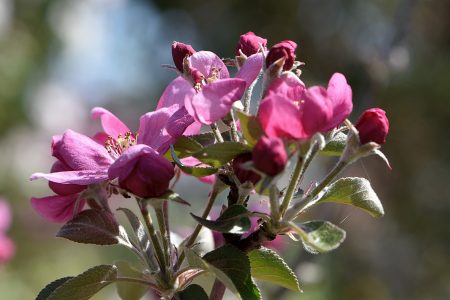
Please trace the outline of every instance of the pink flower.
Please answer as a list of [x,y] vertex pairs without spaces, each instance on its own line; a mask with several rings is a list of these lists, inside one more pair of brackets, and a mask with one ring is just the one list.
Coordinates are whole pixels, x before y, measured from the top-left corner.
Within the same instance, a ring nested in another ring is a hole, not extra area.
[[158,108],[166,107],[177,105],[182,112],[191,116],[197,125],[193,127],[189,127],[185,134],[194,134],[199,132],[200,124],[204,124],[209,125],[219,120],[228,114],[234,102],[241,98],[245,90],[257,77],[262,67],[262,54],[258,53],[253,55],[248,58],[237,74],[235,78],[230,78],[227,68],[220,58],[214,53],[207,51],[199,51],[189,57],[189,61],[191,69],[191,74],[200,74],[204,76],[200,83],[198,80],[203,77],[198,75],[194,78],[188,78],[180,76],[170,83],[163,93],[158,104]]
[[285,40],[271,47],[268,54],[266,58],[266,67],[270,66],[276,61],[280,59],[284,58],[283,70],[290,70],[293,66],[296,57],[295,52],[297,45],[295,42],[289,40]]
[[253,161],[256,168],[262,172],[270,176],[275,176],[282,172],[287,164],[288,158],[284,144],[282,140],[276,137],[269,137],[263,136],[257,143],[253,149]]
[[258,116],[261,124],[266,134],[271,137],[278,137],[292,139],[307,139],[318,132],[326,132],[340,125],[348,116],[352,110],[351,89],[342,74],[337,73],[333,75],[329,82],[328,89],[318,86],[305,89],[304,85],[293,73],[285,73],[281,77],[274,80],[266,93],[266,97],[262,101],[260,107]]
[[7,231],[11,223],[11,211],[9,206],[7,202],[1,199],[0,200],[0,264],[3,264],[7,262],[14,256],[15,252],[15,246],[13,241],[6,235],[6,231]]
[[236,47],[236,56],[240,56],[240,50],[245,56],[250,56],[260,51],[261,45],[263,49],[266,49],[267,44],[267,40],[263,38],[256,35],[252,32],[248,32],[242,35],[241,35],[238,43]]
[[365,111],[360,117],[355,126],[358,130],[361,144],[364,144],[370,142],[375,142],[381,145],[386,142],[386,137],[388,133],[389,129],[389,122],[386,116],[385,111],[379,108],[373,108]]
[[178,42],[176,42],[176,41],[172,43],[172,55],[174,63],[178,70],[182,73],[183,73],[183,62],[185,58],[190,56],[196,52],[191,45],[186,44]]

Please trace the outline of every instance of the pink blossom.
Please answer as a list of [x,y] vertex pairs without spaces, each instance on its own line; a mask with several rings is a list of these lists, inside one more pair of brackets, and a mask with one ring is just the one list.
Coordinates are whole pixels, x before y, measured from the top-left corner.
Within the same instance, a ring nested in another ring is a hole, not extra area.
[[255,167],[262,172],[270,176],[275,176],[282,172],[287,164],[288,158],[286,151],[285,146],[283,142],[280,138],[274,137],[269,137],[263,136],[257,143],[254,148],[252,154]]
[[326,132],[340,125],[348,116],[352,110],[351,89],[342,74],[337,73],[332,76],[327,89],[319,86],[314,86],[306,89],[301,81],[292,73],[286,73],[274,80],[269,87],[264,98],[261,103],[258,116],[261,124],[265,132],[268,136],[292,139],[307,139],[318,132]]
[[360,117],[355,126],[358,130],[361,144],[364,144],[370,142],[375,142],[381,145],[385,143],[386,139],[389,129],[389,122],[386,116],[385,111],[379,108],[373,108],[365,111],[363,113]]
[[236,56],[240,56],[240,50],[245,56],[250,56],[260,51],[261,46],[264,50],[265,49],[267,45],[267,40],[263,38],[256,35],[252,32],[248,32],[242,35],[241,35],[238,43],[236,47]]
[[297,45],[295,42],[289,40],[285,40],[271,47],[268,54],[266,58],[266,66],[268,67],[278,60],[284,58],[283,70],[290,70],[294,63],[296,57],[295,52]]
[[[236,78],[230,78],[227,68],[220,58],[215,54],[209,51],[199,51],[189,57],[189,61],[191,69],[204,76],[202,81],[198,83],[199,75],[195,80],[191,77],[186,77],[186,74],[178,77],[168,85],[160,99],[157,108],[168,107],[175,104],[187,114],[193,117],[193,122],[200,124],[204,124],[209,125],[223,118],[231,109],[233,103],[241,98],[245,90],[257,77],[262,67],[262,54],[258,53],[249,57],[239,71]],[[193,134],[198,133],[200,126],[196,125],[187,129],[186,134]]]
[[183,72],[183,62],[185,58],[186,57],[190,56],[194,53],[196,52],[192,47],[191,45],[186,44],[178,42],[173,42],[172,45],[172,55],[174,63],[177,68],[180,72]]
[[3,264],[7,262],[14,256],[15,252],[15,247],[14,243],[6,234],[6,232],[10,226],[11,222],[11,211],[9,206],[7,202],[1,199],[0,200],[0,264]]

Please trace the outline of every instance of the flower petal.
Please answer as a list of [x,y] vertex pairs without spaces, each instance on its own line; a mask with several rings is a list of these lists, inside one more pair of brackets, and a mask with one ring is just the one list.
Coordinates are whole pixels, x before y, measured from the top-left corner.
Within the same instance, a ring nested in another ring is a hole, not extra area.
[[195,122],[195,120],[188,112],[184,106],[179,109],[168,119],[166,127],[167,132],[175,139],[183,135],[183,134],[187,135],[191,135],[196,134],[200,132],[201,123]]
[[13,241],[8,237],[0,232],[0,265],[7,262],[14,256],[15,252],[15,245]]
[[305,88],[305,84],[294,74],[291,72],[286,72],[279,77],[275,79],[271,82],[269,87],[266,92],[267,97],[271,94],[277,94],[293,101],[299,101],[302,99]]
[[32,207],[44,218],[54,222],[65,222],[71,219],[75,215],[81,211],[85,205],[85,201],[81,200],[76,211],[75,211],[76,202],[79,194],[72,194],[74,195],[62,196],[51,196],[40,198],[32,198],[31,203]]
[[49,173],[35,173],[31,175],[30,180],[34,180],[44,178],[55,183],[68,184],[87,185],[102,182],[108,179],[107,168],[99,170],[89,170],[73,171],[69,171]]
[[301,119],[306,133],[311,136],[318,132],[322,132],[326,131],[330,127],[330,123],[332,116],[333,110],[330,97],[328,97],[327,92],[324,88],[319,86],[315,86],[310,88],[305,91],[304,98],[304,102],[300,105],[303,113]]
[[265,133],[270,137],[276,137],[292,139],[302,139],[308,137],[304,129],[300,119],[301,114],[298,107],[291,101],[279,95],[274,94],[265,98],[261,103],[258,114],[258,118]]
[[157,108],[158,109],[165,107],[169,107],[175,104],[180,106],[184,106],[185,98],[192,98],[195,93],[193,86],[186,80],[183,77],[179,76],[171,82],[166,88],[160,98],[158,103]]
[[0,235],[1,233],[1,232],[5,232],[9,227],[11,222],[11,210],[9,205],[8,202],[5,201],[0,199]]
[[[49,181],[49,187],[57,194],[62,196],[74,194],[80,192],[86,188],[86,186],[81,185],[56,183],[51,181]],[[72,171],[70,168],[60,161],[56,161],[53,165],[51,169],[51,173],[57,172]]]
[[235,76],[235,78],[240,78],[246,81],[246,88],[247,88],[253,83],[260,73],[262,69],[263,65],[263,54],[261,53],[257,53],[248,57],[245,61],[243,65],[239,70]]
[[[233,103],[241,98],[245,90],[246,83],[244,80],[236,78],[230,78],[213,82],[204,86],[200,92],[193,97],[192,102],[192,106],[195,113],[194,117],[197,119],[203,124],[209,125],[219,120],[227,114],[231,109]],[[190,113],[188,107],[186,107]]]
[[106,133],[114,138],[117,138],[119,134],[123,135],[127,132],[130,132],[130,129],[119,119],[113,114],[109,111],[100,107],[96,107],[91,110],[91,115],[93,119],[98,119],[100,118],[103,129]]
[[199,71],[207,78],[213,77],[215,72],[219,71],[219,79],[230,78],[229,73],[227,68],[220,57],[218,57],[215,53],[208,51],[198,51],[191,56],[190,59],[191,66]]
[[339,73],[335,73],[331,78],[328,84],[327,93],[332,102],[333,112],[332,120],[331,120],[329,128],[326,129],[330,130],[339,125],[348,117],[351,112],[353,107],[352,100],[352,89],[347,83],[346,79],[344,75]]
[[119,177],[126,177],[130,174],[134,167],[134,165],[143,153],[148,153],[156,155],[154,156],[159,156],[159,153],[154,149],[145,144],[138,144],[131,147],[126,150],[110,167],[108,171],[108,175],[111,180]]
[[169,146],[174,140],[172,136],[167,132],[166,127],[167,123],[169,119],[178,109],[178,105],[173,105],[170,107],[164,107],[152,112],[147,113],[140,117],[140,123],[138,139],[138,144],[144,144],[149,146],[157,151],[162,154],[166,152]]
[[90,138],[86,136],[71,130],[67,130],[59,140],[54,137],[52,148],[53,155],[63,162],[73,170],[95,170],[107,168],[111,164],[113,160],[105,148]]

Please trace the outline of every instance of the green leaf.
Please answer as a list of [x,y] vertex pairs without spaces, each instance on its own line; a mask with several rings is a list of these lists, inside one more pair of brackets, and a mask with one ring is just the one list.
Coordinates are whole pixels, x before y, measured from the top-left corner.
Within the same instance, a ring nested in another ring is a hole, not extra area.
[[185,173],[196,177],[202,177],[210,175],[217,173],[218,169],[217,168],[209,167],[197,167],[185,166],[180,160],[177,156],[172,146],[171,147],[171,153],[173,160],[178,167]]
[[263,132],[260,124],[257,118],[254,116],[246,114],[245,113],[238,110],[237,113],[238,118],[240,122],[240,127],[243,133],[245,139],[248,143],[249,145],[254,146],[263,134]]
[[[203,147],[201,144],[194,139],[186,136],[182,136],[178,138],[176,142],[173,146],[175,152],[178,158],[182,158],[191,156],[195,153],[200,151]],[[168,151],[165,155],[166,158],[170,160],[172,157],[171,158],[171,153]]]
[[[141,299],[144,294],[148,291],[148,287],[138,283],[124,282],[117,282],[116,286],[118,294],[122,300],[137,300]],[[133,278],[145,279],[143,274],[132,267],[125,261],[117,261],[113,264],[118,268],[118,276],[122,277]]]
[[196,284],[191,284],[185,289],[179,292],[174,296],[173,300],[209,300],[208,296],[202,287]]
[[325,146],[321,151],[320,153],[323,155],[332,156],[340,156],[342,153],[347,143],[347,136],[346,134],[342,132],[338,132]]
[[384,215],[384,209],[379,199],[368,180],[364,178],[354,177],[350,177],[346,178],[342,178],[332,183],[322,196],[316,203],[332,202],[351,205],[364,210],[374,217],[379,217]]
[[226,245],[208,253],[202,258],[198,256],[195,252],[189,249],[185,249],[187,258],[190,266],[193,267],[202,269],[213,274],[232,292],[240,299],[251,300],[260,300],[260,292],[251,280],[250,271],[250,263],[246,255],[242,251],[231,245]]
[[46,299],[51,300],[85,300],[90,298],[103,288],[116,280],[117,276],[117,268],[112,265],[100,265],[90,269],[83,273],[75,277],[68,280],[63,284],[54,290]]
[[91,209],[82,211],[71,220],[66,223],[57,233],[57,237],[62,237],[79,243],[83,243],[103,245],[111,245],[119,243],[119,226],[113,214],[105,211]]
[[286,288],[299,292],[301,291],[298,280],[295,274],[280,256],[272,250],[265,248],[254,250],[248,253],[251,267],[251,273],[254,278],[257,279],[279,285]]
[[54,291],[56,289],[62,285],[66,282],[75,277],[67,276],[69,277],[64,277],[56,280],[47,285],[44,289],[41,290],[36,299],[37,300],[46,300]]
[[344,241],[346,236],[346,232],[342,229],[331,223],[327,221],[310,221],[298,225],[290,223],[292,228],[301,238],[304,246],[306,250],[314,254],[319,253],[325,253],[338,248],[340,244]]
[[197,216],[191,213],[192,217],[199,223],[208,228],[212,230],[221,232],[237,234],[243,234],[251,227],[251,223],[248,217],[249,213],[245,207],[241,205],[232,205],[223,212],[223,213],[218,219],[214,221],[205,219]]
[[197,158],[202,162],[216,168],[220,167],[230,161],[238,155],[244,152],[252,151],[249,146],[238,142],[224,142],[210,145],[206,147],[202,150],[194,154],[193,157]]

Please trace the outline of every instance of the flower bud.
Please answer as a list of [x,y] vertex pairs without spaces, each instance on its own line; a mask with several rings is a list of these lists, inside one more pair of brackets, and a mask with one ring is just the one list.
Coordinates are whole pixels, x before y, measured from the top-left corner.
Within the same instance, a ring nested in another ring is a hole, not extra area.
[[386,142],[386,137],[388,133],[389,129],[389,123],[385,111],[379,108],[373,108],[365,111],[360,117],[355,126],[359,132],[359,136],[361,144],[365,144],[369,142],[375,142],[381,145]]
[[248,181],[256,185],[261,178],[261,176],[254,172],[246,169],[241,165],[248,162],[252,160],[252,153],[250,152],[246,152],[248,153],[243,153],[234,158],[232,165],[233,170],[236,176],[242,184]]
[[240,55],[239,49],[244,55],[249,56],[256,53],[260,50],[260,46],[261,46],[266,49],[267,41],[267,40],[256,35],[252,32],[248,32],[242,35],[241,35],[238,43],[236,47],[236,56]]
[[145,198],[158,197],[165,193],[169,186],[170,181],[174,176],[174,168],[172,164],[150,147],[142,144],[138,144],[127,149],[109,168],[108,173],[110,179],[118,178],[119,186],[124,189],[140,197]]
[[181,72],[183,72],[183,63],[184,59],[186,56],[190,56],[196,52],[191,45],[186,44],[178,42],[173,42],[172,47],[172,55],[174,63],[177,69]]
[[282,172],[284,169],[288,159],[284,144],[282,140],[275,137],[271,137],[263,136],[258,142],[255,146],[253,150],[253,161],[257,169],[270,176],[275,176]]
[[283,70],[290,70],[294,63],[296,57],[295,52],[297,45],[295,42],[289,40],[285,40],[271,47],[268,54],[266,58],[266,66],[268,67],[281,58],[285,59],[283,67]]

